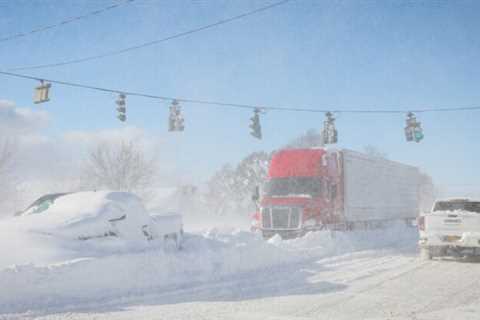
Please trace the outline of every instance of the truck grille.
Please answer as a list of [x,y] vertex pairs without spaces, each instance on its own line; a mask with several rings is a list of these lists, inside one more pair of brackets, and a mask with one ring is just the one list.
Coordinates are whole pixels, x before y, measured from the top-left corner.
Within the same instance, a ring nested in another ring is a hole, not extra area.
[[274,228],[289,228],[289,212],[290,212],[289,208],[285,208],[277,209],[275,208],[271,210],[272,214],[272,224]]
[[295,229],[299,228],[300,220],[300,210],[297,208],[290,208],[287,207],[283,208],[263,208],[262,213],[262,224],[263,228],[268,229]]
[[264,208],[262,211],[262,224],[263,228],[267,228],[270,229],[271,227],[271,218],[270,209],[268,208]]

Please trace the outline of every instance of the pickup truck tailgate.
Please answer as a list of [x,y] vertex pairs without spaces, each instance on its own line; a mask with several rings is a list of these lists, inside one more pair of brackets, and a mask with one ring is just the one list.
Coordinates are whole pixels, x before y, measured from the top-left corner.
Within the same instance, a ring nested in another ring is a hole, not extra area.
[[460,235],[465,232],[480,232],[480,214],[472,213],[473,214],[435,213],[426,216],[425,223],[425,229],[431,232],[449,234],[456,235]]
[[480,247],[480,214],[476,213],[461,213],[457,214],[453,213],[432,213],[432,214],[425,216],[425,231],[420,233],[421,240],[420,241],[429,245],[441,245],[467,247]]

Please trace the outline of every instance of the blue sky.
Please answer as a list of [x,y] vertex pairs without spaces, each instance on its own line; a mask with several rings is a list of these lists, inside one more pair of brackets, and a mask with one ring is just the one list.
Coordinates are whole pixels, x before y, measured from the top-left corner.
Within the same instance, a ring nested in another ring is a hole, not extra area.
[[[296,0],[266,12],[213,29],[122,55],[76,65],[22,72],[35,76],[162,95],[251,104],[341,109],[405,109],[480,106],[480,36],[480,3],[476,1],[310,1]],[[93,55],[164,37],[265,5],[272,1],[183,1],[137,0],[132,4],[56,29],[0,44],[0,69],[53,62]],[[321,129],[324,114],[293,113],[272,111],[262,116],[264,139],[258,142],[248,134],[249,111],[183,104],[186,130],[182,135],[167,133],[167,103],[142,98],[128,97],[128,125],[143,128],[167,141],[180,170],[199,179],[205,178],[226,161],[234,163],[252,151],[276,149],[309,128]],[[417,116],[424,126],[425,140],[418,144],[404,142],[405,115],[376,115],[338,114],[339,147],[361,150],[365,145],[372,145],[387,153],[389,158],[423,167],[440,185],[448,185],[452,194],[480,190],[480,172],[477,167],[480,111],[422,114]],[[48,112],[51,119],[47,134],[55,136],[74,130],[88,131],[119,128],[125,125],[115,120],[114,95],[57,86],[52,87],[50,103],[35,107],[31,100],[34,81],[0,77],[0,99],[10,100],[23,107],[40,108]],[[113,1],[80,1],[35,0],[0,2],[0,36],[27,30],[110,5]]]

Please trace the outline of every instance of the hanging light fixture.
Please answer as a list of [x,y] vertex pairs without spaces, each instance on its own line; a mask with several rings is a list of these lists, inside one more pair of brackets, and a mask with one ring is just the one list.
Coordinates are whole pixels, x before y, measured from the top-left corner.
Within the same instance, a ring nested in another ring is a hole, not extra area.
[[332,112],[328,112],[325,114],[326,118],[324,122],[324,126],[322,131],[322,135],[323,143],[326,144],[336,144],[338,141],[338,133],[335,126],[335,117],[334,119]]
[[121,93],[115,102],[117,106],[116,110],[118,111],[117,117],[120,121],[125,122],[126,120],[126,95]]
[[44,81],[45,80],[40,80],[40,85],[35,88],[34,99],[34,103],[36,104],[43,103],[49,101],[49,90],[51,86],[51,84]]
[[250,134],[254,137],[258,139],[262,139],[262,132],[260,120],[260,116],[259,115],[261,111],[259,108],[256,108],[255,107],[253,116],[250,118],[251,124],[250,122],[249,128],[251,129]]
[[181,108],[178,101],[174,99],[171,106],[170,105],[169,126],[169,130],[170,132],[179,131],[184,131],[184,119],[181,113]]
[[412,141],[419,142],[424,138],[423,130],[421,127],[421,122],[417,121],[414,113],[410,112],[407,115],[405,131],[405,137],[408,142]]

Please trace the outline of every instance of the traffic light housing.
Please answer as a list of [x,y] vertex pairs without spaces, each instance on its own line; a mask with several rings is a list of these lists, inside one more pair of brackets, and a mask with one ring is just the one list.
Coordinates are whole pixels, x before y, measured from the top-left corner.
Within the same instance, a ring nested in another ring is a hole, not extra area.
[[126,120],[126,98],[125,94],[119,94],[119,95],[116,101],[117,107],[116,109],[118,113],[117,116],[117,117],[120,121],[125,122]]
[[325,113],[326,117],[326,118],[324,122],[324,125],[322,133],[323,144],[336,144],[338,141],[338,132],[335,126],[335,118],[334,118],[332,113],[330,112]]
[[407,142],[415,141],[417,143],[424,139],[423,129],[421,127],[421,122],[417,122],[415,115],[411,112],[410,111],[407,115],[405,131],[405,137]]
[[35,104],[43,103],[49,101],[49,89],[51,88],[51,84],[50,83],[46,83],[44,80],[40,80],[40,85],[35,88],[34,101]]
[[184,131],[184,118],[181,113],[181,108],[177,100],[173,100],[171,107],[170,105],[169,126],[169,130],[170,132],[179,131]]
[[258,139],[262,139],[262,133],[260,121],[260,115],[259,117],[260,109],[255,107],[254,114],[250,119],[251,123],[250,122],[249,128],[251,129],[250,134],[254,137]]

